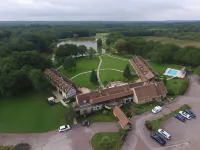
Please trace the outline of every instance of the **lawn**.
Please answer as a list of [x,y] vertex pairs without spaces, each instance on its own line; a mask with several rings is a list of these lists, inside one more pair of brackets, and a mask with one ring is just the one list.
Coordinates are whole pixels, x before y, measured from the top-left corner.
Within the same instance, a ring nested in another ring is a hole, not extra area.
[[109,83],[107,82],[114,81],[119,81],[123,80],[123,73],[121,72],[116,71],[112,70],[101,70],[100,72],[100,76],[102,83],[106,85],[107,84]]
[[120,148],[121,142],[120,134],[117,132],[106,132],[108,133],[104,132],[102,132],[94,134],[91,140],[92,148],[95,150],[104,150],[106,149],[102,146],[101,146],[99,142],[101,141],[102,137],[105,137],[106,136],[113,140],[113,145],[110,149],[109,147],[109,150],[118,150]]
[[181,79],[177,78],[173,78],[175,79],[167,80],[166,85],[166,86],[168,90],[169,93],[169,90],[172,90],[175,95],[179,95],[183,94],[188,85],[189,82],[187,78]]
[[179,65],[171,64],[159,64],[152,62],[149,61],[148,64],[157,72],[161,75],[163,75],[163,74],[167,68],[171,68],[180,70],[183,66]]
[[77,76],[77,77],[72,79],[73,82],[75,82],[77,86],[82,87],[86,87],[90,89],[95,89],[99,87],[99,84],[94,84],[89,81],[90,79],[90,73],[85,73],[87,74],[83,74],[79,76]]
[[96,57],[92,59],[91,59],[87,57],[83,58],[77,59],[76,64],[76,68],[71,71],[66,71],[63,67],[60,69],[59,70],[61,73],[68,77],[73,77],[73,76],[83,72],[92,71],[90,70],[94,69],[96,70],[98,66],[99,62],[99,58],[97,57]]
[[102,58],[102,62],[101,69],[107,68],[111,68],[116,69],[123,71],[125,68],[128,63],[132,72],[135,72],[131,65],[130,66],[129,60],[122,60],[115,58],[110,57],[106,55],[105,55],[100,58]]
[[96,39],[93,37],[82,37],[78,38],[74,39],[75,38],[70,38],[58,39],[58,42],[62,42],[71,40],[72,41],[89,41],[87,40],[91,41],[89,40],[93,41]]
[[144,39],[149,40],[160,41],[162,43],[170,43],[178,45],[182,47],[189,46],[193,46],[200,47],[200,42],[196,41],[183,40],[173,39],[175,38],[160,37],[153,36],[149,36],[147,37],[143,37]]
[[57,104],[53,106],[51,106],[46,102],[47,97],[51,96],[51,94],[47,92],[40,93],[34,92],[30,93],[24,93],[23,96],[13,97],[1,98],[0,103],[0,132],[3,133],[32,133],[45,132],[56,129],[61,125],[65,123],[64,115],[65,109],[65,107],[60,104]]

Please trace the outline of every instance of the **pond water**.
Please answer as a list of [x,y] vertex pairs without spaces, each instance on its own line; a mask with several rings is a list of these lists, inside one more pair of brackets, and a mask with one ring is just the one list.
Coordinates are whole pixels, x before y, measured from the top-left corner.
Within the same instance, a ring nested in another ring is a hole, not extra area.
[[88,48],[91,47],[95,49],[97,53],[101,53],[104,54],[105,52],[105,50],[103,49],[98,49],[97,46],[97,42],[94,40],[70,40],[62,42],[61,42],[57,44],[57,47],[61,46],[59,45],[70,44],[74,44],[78,46],[80,45],[84,45]]

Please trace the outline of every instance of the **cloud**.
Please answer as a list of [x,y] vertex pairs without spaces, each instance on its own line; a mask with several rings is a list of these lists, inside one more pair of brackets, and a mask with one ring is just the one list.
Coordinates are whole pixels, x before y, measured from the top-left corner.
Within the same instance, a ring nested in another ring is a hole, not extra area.
[[200,5],[200,0],[137,0],[76,0],[7,0],[1,2],[0,16],[0,20],[53,20],[57,21],[84,20],[88,20],[119,21],[135,21],[164,20],[196,20],[200,19],[199,15],[200,11],[199,7]]

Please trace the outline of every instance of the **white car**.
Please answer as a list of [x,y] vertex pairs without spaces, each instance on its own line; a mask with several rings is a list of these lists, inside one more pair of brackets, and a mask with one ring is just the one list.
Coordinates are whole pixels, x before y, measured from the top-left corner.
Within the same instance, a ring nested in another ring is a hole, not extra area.
[[161,106],[157,106],[152,109],[152,113],[156,114],[157,113],[161,111],[162,109],[162,107]]
[[190,118],[191,120],[191,116],[185,112],[183,111],[179,111],[179,115],[180,114],[184,117],[189,120]]
[[169,140],[171,139],[171,135],[166,131],[162,129],[158,129],[158,133],[160,134],[165,138]]
[[66,131],[71,129],[69,125],[63,125],[59,127],[58,130],[60,132]]

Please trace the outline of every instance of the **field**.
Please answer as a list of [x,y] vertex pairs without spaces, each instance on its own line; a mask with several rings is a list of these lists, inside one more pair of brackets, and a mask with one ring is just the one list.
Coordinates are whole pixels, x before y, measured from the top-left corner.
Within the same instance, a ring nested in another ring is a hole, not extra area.
[[86,87],[90,89],[95,89],[99,87],[99,84],[94,84],[89,81],[90,77],[90,73],[85,73],[87,74],[83,74],[71,80],[76,83],[77,86],[82,87]]
[[149,40],[160,41],[162,43],[171,43],[181,46],[179,47],[192,46],[200,47],[200,42],[196,41],[183,40],[173,39],[175,38],[160,37],[153,36],[149,36],[147,37],[143,37],[144,39]]
[[96,57],[92,59],[91,59],[87,57],[85,58],[81,58],[76,61],[76,69],[75,69],[71,71],[66,71],[63,67],[58,70],[63,74],[68,77],[73,77],[73,76],[83,72],[92,71],[92,69],[95,69],[96,70],[98,66],[99,60],[99,59],[100,58]]
[[57,104],[53,106],[50,106],[46,100],[51,94],[47,92],[39,93],[33,92],[27,94],[25,93],[21,96],[15,97],[1,98],[0,103],[0,133],[32,133],[45,132],[56,129],[61,125],[65,123],[64,115],[65,109],[65,107],[60,104]]
[[[134,70],[130,64],[128,58],[127,60],[123,60],[115,58],[110,57],[106,55],[105,55],[100,58],[102,58],[102,62],[101,69],[109,68],[116,69],[123,71],[125,68],[128,63],[129,65],[129,66],[132,72],[134,72]],[[121,58],[123,57],[119,57],[117,58]],[[116,57],[118,56],[113,56]],[[125,59],[127,58],[122,58]]]
[[102,146],[101,146],[99,142],[101,141],[102,137],[105,137],[106,136],[113,140],[113,145],[110,149],[109,147],[109,150],[118,150],[120,148],[121,142],[120,134],[117,132],[118,133],[112,132],[105,133],[101,132],[103,133],[98,133],[94,134],[91,140],[92,148],[95,150],[104,150],[106,149]]
[[96,40],[95,39],[94,37],[81,37],[79,38],[75,38],[77,39],[72,38],[58,39],[58,42],[62,42],[70,40],[77,41],[89,41],[87,40],[92,41]]

